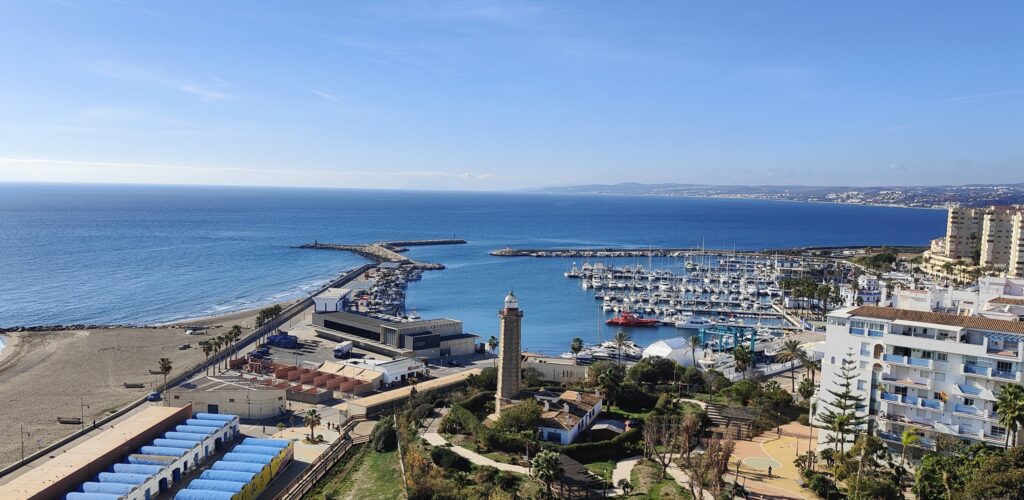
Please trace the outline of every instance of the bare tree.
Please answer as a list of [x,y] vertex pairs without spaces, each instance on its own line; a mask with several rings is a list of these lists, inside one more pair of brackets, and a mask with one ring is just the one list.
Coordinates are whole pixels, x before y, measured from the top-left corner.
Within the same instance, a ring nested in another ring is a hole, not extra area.
[[687,462],[682,462],[681,466],[688,475],[690,480],[688,484],[692,498],[704,498],[705,491],[709,491],[715,498],[719,498],[726,484],[722,477],[727,471],[729,467],[729,459],[734,449],[735,445],[732,440],[723,440],[716,438],[711,438],[708,442],[704,453],[694,457]]
[[645,452],[645,457],[656,460],[661,465],[662,477],[666,476],[668,467],[671,462],[673,454],[677,454],[682,441],[680,437],[683,418],[676,415],[650,415],[643,424],[643,433]]
[[650,415],[644,424],[643,433],[646,457],[658,462],[662,468],[662,478],[666,477],[667,469],[672,462],[674,456],[681,455],[687,464],[690,460],[689,453],[700,426],[700,421],[694,414],[684,416],[674,415]]

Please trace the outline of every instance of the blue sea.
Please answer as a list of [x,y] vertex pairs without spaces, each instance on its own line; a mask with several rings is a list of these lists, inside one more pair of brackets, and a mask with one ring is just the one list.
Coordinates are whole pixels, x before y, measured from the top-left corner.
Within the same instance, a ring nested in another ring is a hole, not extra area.
[[[291,246],[311,241],[356,243],[386,240],[457,237],[470,241],[465,245],[413,248],[409,254],[415,259],[445,263],[447,270],[428,272],[408,289],[407,306],[425,317],[444,316],[464,320],[466,329],[487,338],[497,332],[497,313],[505,293],[514,288],[524,312],[524,349],[549,353],[565,352],[570,338],[579,336],[590,342],[610,336],[593,295],[562,275],[572,264],[572,259],[496,258],[487,253],[501,247],[680,246],[738,249],[870,244],[922,245],[945,232],[944,211],[844,205],[735,200],[500,193],[108,185],[0,184],[0,326],[83,323],[145,323],[166,322],[250,308],[302,296],[346,269],[365,263],[362,258],[343,252],[302,250]],[[679,334],[672,327],[632,332],[641,344]]]

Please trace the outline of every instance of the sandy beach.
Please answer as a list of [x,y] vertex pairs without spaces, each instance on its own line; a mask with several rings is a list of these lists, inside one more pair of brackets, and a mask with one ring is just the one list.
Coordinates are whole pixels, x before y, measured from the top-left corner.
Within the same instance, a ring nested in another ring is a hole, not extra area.
[[[256,309],[213,318],[198,319],[158,328],[136,328],[4,333],[6,346],[0,355],[0,423],[0,467],[19,460],[22,441],[19,432],[24,424],[26,456],[54,440],[78,430],[78,425],[57,424],[57,416],[80,417],[84,402],[84,422],[89,423],[111,413],[160,386],[163,377],[149,374],[150,369],[156,369],[159,357],[171,358],[174,367],[172,373],[179,373],[203,361],[205,357],[198,345],[199,341],[222,334],[238,323],[247,333],[254,326]],[[184,324],[199,324],[212,327],[207,335],[189,336],[184,333]],[[137,389],[124,388],[124,383],[142,383],[145,387]],[[193,345],[189,350],[179,350],[178,346],[187,343]]]

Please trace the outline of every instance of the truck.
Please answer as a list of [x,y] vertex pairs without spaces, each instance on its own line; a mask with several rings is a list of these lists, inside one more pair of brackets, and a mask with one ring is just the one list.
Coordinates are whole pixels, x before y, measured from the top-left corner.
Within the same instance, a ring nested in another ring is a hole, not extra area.
[[349,357],[354,346],[352,341],[343,341],[336,346],[333,350],[334,358],[337,359],[346,359]]

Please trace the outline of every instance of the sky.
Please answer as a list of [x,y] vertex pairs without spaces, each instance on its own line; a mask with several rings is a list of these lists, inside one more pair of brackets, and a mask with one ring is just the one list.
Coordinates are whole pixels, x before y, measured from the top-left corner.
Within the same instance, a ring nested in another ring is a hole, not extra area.
[[28,0],[0,1],[0,181],[217,184],[432,189],[508,190],[558,185],[627,182],[849,185],[1004,183],[1024,181],[1024,2],[861,1],[857,2],[673,1],[345,1],[337,2]]

